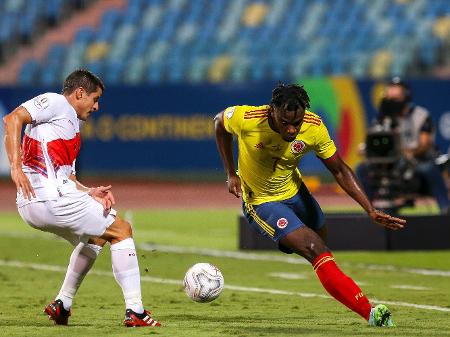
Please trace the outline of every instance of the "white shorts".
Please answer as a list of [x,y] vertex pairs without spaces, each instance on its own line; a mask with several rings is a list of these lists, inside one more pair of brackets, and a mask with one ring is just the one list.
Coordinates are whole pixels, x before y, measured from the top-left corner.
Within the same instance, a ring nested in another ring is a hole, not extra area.
[[57,200],[49,200],[29,203],[17,208],[23,220],[33,227],[40,230],[53,233],[69,241],[74,245],[80,242],[87,242],[89,238],[100,237],[115,220],[116,211],[112,209],[108,214],[104,214],[103,206],[86,193],[75,190],[62,196]]

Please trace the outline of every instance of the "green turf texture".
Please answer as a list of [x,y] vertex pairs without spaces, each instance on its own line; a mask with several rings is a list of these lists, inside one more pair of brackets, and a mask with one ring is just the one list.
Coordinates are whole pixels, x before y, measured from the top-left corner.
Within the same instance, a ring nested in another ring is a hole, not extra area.
[[[30,266],[21,268],[2,265],[0,269],[0,336],[209,336],[388,336],[447,336],[450,329],[450,313],[389,304],[397,328],[369,328],[364,320],[334,300],[327,298],[259,293],[226,289],[216,301],[206,304],[193,303],[183,292],[181,284],[185,271],[196,262],[212,262],[223,271],[226,285],[272,289],[303,293],[326,294],[309,265],[280,262],[255,261],[145,250],[138,248],[141,269],[144,303],[164,325],[160,328],[126,328],[121,325],[124,309],[121,291],[112,276],[109,249],[105,247],[92,271],[97,272],[87,276],[77,295],[69,327],[53,326],[41,310],[58,292],[71,251],[70,245],[52,235],[29,228],[15,213],[0,213],[0,261],[18,261],[59,267],[58,271],[39,270]],[[408,272],[413,268],[439,269],[450,273],[450,251],[445,251],[427,252],[335,252],[336,261],[346,273],[357,281],[369,298],[450,308],[450,278],[446,276],[425,276]],[[133,221],[137,246],[145,243],[230,250],[237,250],[237,218],[239,210],[159,210],[122,213]],[[282,279],[269,274],[282,272],[297,275],[302,279]],[[148,277],[179,280],[179,284],[149,282]],[[424,288],[417,290],[392,288],[398,285],[411,285]],[[366,268],[371,265],[390,266],[392,270]],[[284,256],[276,251],[265,255]]]

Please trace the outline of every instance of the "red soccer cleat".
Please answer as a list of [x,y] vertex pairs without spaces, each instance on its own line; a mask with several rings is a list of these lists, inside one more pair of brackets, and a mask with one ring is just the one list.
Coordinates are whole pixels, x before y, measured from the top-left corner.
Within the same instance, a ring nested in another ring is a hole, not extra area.
[[126,327],[141,327],[150,326],[154,327],[157,326],[161,326],[161,324],[150,316],[151,312],[146,310],[141,314],[139,314],[130,309],[126,309],[125,317],[124,322],[123,322]]
[[68,325],[68,319],[70,315],[71,317],[71,312],[70,310],[68,311],[64,309],[62,301],[58,299],[49,304],[48,306],[44,308],[44,313],[48,314],[49,320],[53,320],[56,325]]

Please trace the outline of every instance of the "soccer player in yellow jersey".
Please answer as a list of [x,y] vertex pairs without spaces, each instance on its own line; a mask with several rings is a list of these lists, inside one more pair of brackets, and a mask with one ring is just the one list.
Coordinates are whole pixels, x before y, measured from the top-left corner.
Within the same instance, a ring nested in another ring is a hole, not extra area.
[[[334,176],[337,182],[353,199],[357,201],[375,222],[393,230],[401,229],[406,224],[405,220],[391,216],[374,208],[356,180],[353,172],[340,157],[324,123],[319,116],[309,111],[309,97],[303,86],[281,84],[273,90],[271,104],[261,106],[235,106],[227,108],[215,117],[215,129],[217,146],[225,168],[229,192],[243,199],[243,211],[249,223],[259,232],[277,242],[280,250],[286,253],[298,253],[311,263],[325,289],[336,299],[368,321],[369,325],[380,326],[392,326],[391,313],[385,305],[380,304],[373,307],[356,283],[339,269],[329,249],[325,244],[326,228],[322,210],[303,182],[298,166],[300,160],[308,151],[314,151]],[[233,157],[233,135],[237,138],[239,152],[237,173]]]

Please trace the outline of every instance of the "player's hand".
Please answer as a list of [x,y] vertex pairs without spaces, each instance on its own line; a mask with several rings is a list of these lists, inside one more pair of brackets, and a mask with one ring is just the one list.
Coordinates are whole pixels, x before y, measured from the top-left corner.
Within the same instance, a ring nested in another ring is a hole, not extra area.
[[240,198],[242,195],[241,184],[240,178],[236,175],[232,176],[230,176],[227,181],[228,188],[229,192],[236,196],[238,198]]
[[373,221],[383,226],[392,230],[394,230],[403,229],[406,224],[406,220],[400,218],[394,217],[379,210],[374,210],[370,212],[369,213],[370,218],[371,217]]
[[109,186],[101,186],[93,188],[90,189],[88,193],[91,196],[95,199],[102,204],[105,211],[107,214],[111,210],[111,206],[115,204],[115,200],[113,195],[111,191],[111,185],[107,185]]
[[36,197],[35,193],[28,178],[24,173],[21,168],[11,168],[11,177],[16,186],[18,192],[24,194],[22,195],[30,201],[32,197]]

